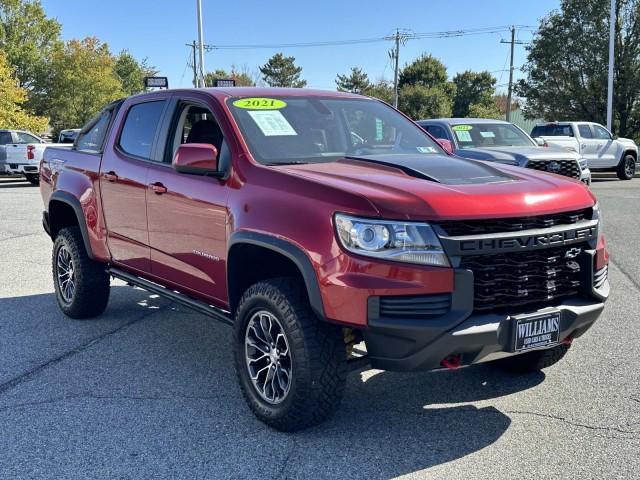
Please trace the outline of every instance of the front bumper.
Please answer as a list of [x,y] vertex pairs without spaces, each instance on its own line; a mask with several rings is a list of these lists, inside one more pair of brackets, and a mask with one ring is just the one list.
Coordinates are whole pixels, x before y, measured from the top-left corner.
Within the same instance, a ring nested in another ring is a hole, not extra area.
[[[506,313],[473,313],[473,275],[469,271],[457,270],[455,276],[455,287],[451,301],[451,307],[448,313],[434,319],[384,318],[379,315],[374,298],[369,301],[369,327],[363,331],[369,359],[373,368],[395,371],[411,371],[432,370],[442,368],[442,361],[453,355],[459,355],[462,367],[519,354],[513,351],[513,332],[516,322],[513,315]],[[561,314],[559,339],[576,338],[584,334],[593,324],[602,312],[609,293],[609,284],[607,279],[597,291],[594,287],[583,296],[557,301],[554,305],[537,308],[533,306],[525,312],[518,310],[516,315],[544,313],[558,310]]]
[[589,168],[584,168],[581,174],[580,181],[584,183],[589,186],[591,185],[592,178],[591,171]]

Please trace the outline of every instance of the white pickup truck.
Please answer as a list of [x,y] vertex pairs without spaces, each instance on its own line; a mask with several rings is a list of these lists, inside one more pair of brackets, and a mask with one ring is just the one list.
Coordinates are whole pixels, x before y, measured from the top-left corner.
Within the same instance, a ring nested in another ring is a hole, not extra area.
[[39,184],[39,164],[45,149],[52,146],[59,147],[70,147],[70,144],[59,144],[47,143],[42,139],[29,132],[14,130],[0,130],[0,173],[11,174],[24,175],[29,182],[35,185]]
[[636,164],[638,157],[638,147],[632,139],[618,138],[612,135],[606,128],[599,124],[591,122],[552,122],[536,125],[531,132],[531,137],[542,140],[547,146],[558,146],[575,151],[587,160],[589,169],[593,171],[615,171],[621,180],[629,180],[635,176]]

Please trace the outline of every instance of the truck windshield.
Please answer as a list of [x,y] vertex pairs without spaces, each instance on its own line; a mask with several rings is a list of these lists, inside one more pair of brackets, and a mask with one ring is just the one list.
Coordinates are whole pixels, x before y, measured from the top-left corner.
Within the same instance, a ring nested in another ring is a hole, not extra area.
[[376,100],[328,97],[296,97],[245,98],[230,98],[227,103],[256,161],[270,165],[330,162],[346,156],[365,156],[391,154],[442,154],[441,148],[415,124],[388,106]]
[[565,124],[552,124],[548,125],[539,125],[534,127],[531,133],[531,137],[556,136],[565,136],[574,137],[573,131],[571,125]]
[[491,147],[526,146],[535,146],[536,144],[523,132],[518,128],[510,124],[470,123],[450,125],[459,148],[487,148]]

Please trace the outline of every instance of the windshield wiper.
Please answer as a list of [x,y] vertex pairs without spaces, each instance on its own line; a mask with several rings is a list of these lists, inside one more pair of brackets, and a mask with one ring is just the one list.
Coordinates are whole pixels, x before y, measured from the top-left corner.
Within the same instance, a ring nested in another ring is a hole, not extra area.
[[266,163],[265,165],[269,166],[273,166],[292,165],[300,165],[307,164],[310,162],[298,161],[289,161],[287,162],[274,162]]

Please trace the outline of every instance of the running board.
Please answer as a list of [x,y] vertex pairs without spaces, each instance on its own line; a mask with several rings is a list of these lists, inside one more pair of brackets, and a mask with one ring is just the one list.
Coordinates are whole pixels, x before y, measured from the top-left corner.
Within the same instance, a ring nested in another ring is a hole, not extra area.
[[111,267],[106,270],[110,275],[124,281],[134,286],[136,286],[194,310],[217,320],[228,325],[233,325],[233,321],[228,312],[206,303],[192,298],[178,292],[174,291],[155,283],[131,274],[119,269]]

